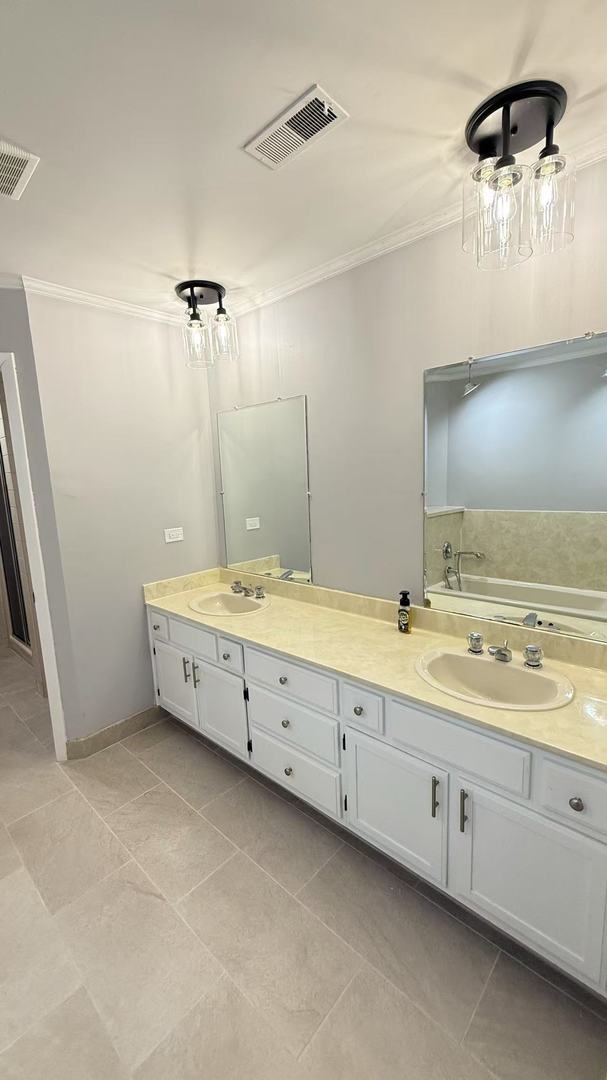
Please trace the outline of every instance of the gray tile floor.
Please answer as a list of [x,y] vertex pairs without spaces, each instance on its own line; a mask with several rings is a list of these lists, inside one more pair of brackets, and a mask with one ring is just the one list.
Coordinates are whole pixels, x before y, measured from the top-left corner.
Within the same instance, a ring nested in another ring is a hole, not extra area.
[[317,818],[312,812],[278,794],[168,720],[82,761],[59,766],[52,757],[48,711],[33,687],[27,664],[4,650],[0,660],[0,1077],[20,1080],[412,1080],[607,1080],[607,1009],[540,963],[531,971],[530,958],[451,907],[434,892]]

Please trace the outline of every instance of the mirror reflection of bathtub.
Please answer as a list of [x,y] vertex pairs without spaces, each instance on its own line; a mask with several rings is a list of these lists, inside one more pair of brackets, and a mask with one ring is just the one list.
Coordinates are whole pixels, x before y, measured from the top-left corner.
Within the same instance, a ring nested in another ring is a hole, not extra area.
[[495,619],[504,622],[523,622],[532,612],[537,615],[536,627],[553,631],[584,636],[607,641],[607,593],[596,591],[472,575],[462,573],[461,577],[462,589],[458,589],[452,577],[450,588],[442,581],[429,585],[425,591],[432,604],[443,610],[457,611]]

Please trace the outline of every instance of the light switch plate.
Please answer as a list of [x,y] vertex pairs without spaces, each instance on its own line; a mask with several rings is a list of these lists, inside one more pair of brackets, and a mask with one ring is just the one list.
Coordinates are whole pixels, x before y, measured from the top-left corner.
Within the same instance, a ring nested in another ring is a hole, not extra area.
[[183,527],[175,527],[164,529],[165,543],[169,543],[183,541],[184,535]]
[[260,518],[258,517],[245,518],[246,530],[256,530],[260,528]]

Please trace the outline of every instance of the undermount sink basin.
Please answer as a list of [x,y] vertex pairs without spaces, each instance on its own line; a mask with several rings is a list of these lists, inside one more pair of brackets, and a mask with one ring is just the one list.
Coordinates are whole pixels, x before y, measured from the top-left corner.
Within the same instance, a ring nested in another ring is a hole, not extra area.
[[574,688],[567,678],[548,668],[532,669],[525,667],[522,659],[513,658],[509,663],[499,661],[487,655],[473,655],[465,651],[437,649],[423,654],[416,663],[416,671],[430,685],[456,698],[489,707],[523,711],[536,711],[554,709],[565,705],[573,698]]
[[262,598],[249,597],[242,594],[227,592],[216,592],[211,594],[204,595],[190,602],[189,607],[197,613],[212,616],[241,615],[257,612],[269,605],[269,597]]

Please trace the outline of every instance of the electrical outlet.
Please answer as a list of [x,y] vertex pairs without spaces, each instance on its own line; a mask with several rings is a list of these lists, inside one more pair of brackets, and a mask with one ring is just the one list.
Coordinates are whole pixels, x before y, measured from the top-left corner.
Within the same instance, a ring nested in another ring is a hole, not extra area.
[[247,531],[252,530],[256,530],[260,528],[260,518],[258,517],[245,518],[246,529]]
[[183,541],[184,535],[183,527],[175,527],[171,528],[168,528],[164,530],[165,543],[169,543]]

